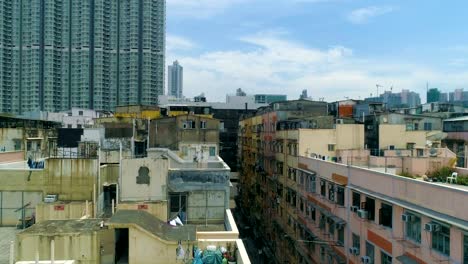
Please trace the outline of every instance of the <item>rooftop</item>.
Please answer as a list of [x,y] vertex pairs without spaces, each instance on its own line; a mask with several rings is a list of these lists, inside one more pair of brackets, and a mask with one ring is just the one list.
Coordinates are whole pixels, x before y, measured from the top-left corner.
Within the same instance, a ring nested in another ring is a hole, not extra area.
[[49,220],[34,224],[33,226],[20,232],[19,235],[25,234],[26,235],[31,235],[35,234],[45,236],[54,236],[58,234],[79,234],[90,233],[101,230],[100,223],[103,221],[99,219],[81,219],[79,220]]
[[468,116],[460,116],[462,117],[451,118],[449,119],[445,119],[444,122],[449,122],[464,121],[468,121]]
[[135,225],[140,227],[160,238],[167,241],[174,241],[185,240],[196,241],[196,226],[191,225],[179,226],[175,227],[171,226],[148,213],[144,211],[138,210],[119,210],[112,216],[106,224],[117,228],[121,226]]

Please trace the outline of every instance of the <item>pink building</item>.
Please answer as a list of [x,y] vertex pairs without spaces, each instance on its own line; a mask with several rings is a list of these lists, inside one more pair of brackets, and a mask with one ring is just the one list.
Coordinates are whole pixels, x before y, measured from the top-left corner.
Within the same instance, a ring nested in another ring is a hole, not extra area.
[[296,246],[299,256],[299,263],[404,263],[468,263],[468,205],[466,201],[468,197],[468,188],[460,185],[440,183],[431,183],[367,169],[305,157],[299,157],[298,172],[298,223],[292,223],[297,233],[296,238],[289,238]]

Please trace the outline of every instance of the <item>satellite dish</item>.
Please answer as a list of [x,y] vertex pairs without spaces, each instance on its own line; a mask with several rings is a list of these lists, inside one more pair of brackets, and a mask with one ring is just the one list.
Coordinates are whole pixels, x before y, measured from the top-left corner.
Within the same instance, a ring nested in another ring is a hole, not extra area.
[[438,153],[437,154],[437,149],[433,148],[431,148],[429,152],[430,153],[430,157],[437,157]]

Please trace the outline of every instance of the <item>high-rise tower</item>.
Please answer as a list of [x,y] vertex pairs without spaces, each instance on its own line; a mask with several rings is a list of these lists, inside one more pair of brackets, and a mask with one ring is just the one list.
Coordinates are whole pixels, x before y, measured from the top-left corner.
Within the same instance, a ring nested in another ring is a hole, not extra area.
[[183,68],[179,63],[178,61],[174,61],[172,65],[168,66],[168,95],[173,96],[177,98],[182,98],[183,96]]
[[157,96],[164,93],[165,21],[165,0],[56,0],[52,1],[0,0],[0,68],[0,112],[22,113],[28,111],[60,111],[76,107],[100,110],[112,110],[117,105],[139,104],[148,105],[157,105]]

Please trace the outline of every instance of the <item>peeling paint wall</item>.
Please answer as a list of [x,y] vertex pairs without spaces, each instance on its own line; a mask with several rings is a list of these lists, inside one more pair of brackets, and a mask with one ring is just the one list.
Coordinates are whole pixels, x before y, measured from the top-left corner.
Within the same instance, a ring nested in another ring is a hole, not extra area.
[[[110,244],[109,243],[113,244],[113,234],[114,230],[108,229],[99,231],[99,232],[56,235],[56,236],[45,234],[18,234],[16,244],[16,261],[27,260],[34,260],[36,250],[39,251],[40,260],[50,260],[50,241],[55,240],[55,259],[72,259],[81,264],[100,264],[101,260],[100,245]],[[106,255],[112,255],[111,248],[108,246],[103,249],[107,250]],[[104,237],[103,241],[101,241],[101,237]],[[114,263],[109,261],[104,263]],[[111,257],[107,257],[109,260]]]
[[[58,220],[75,219],[79,219],[86,215],[86,203],[82,202],[64,203],[57,202],[55,203],[39,203],[36,207],[35,212],[36,210],[36,221],[37,223],[48,220]],[[89,202],[87,211],[89,216],[92,217],[93,215],[93,209],[94,207],[92,202]]]
[[[166,186],[168,167],[169,160],[165,159],[147,158],[143,158],[141,159],[124,159],[122,162],[121,192],[120,197],[121,201],[155,201],[166,200]],[[149,184],[141,184],[137,183],[137,178],[140,174],[140,168],[148,168]]]

